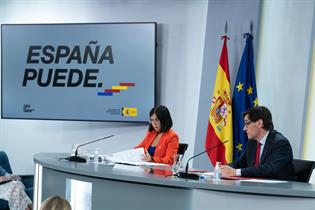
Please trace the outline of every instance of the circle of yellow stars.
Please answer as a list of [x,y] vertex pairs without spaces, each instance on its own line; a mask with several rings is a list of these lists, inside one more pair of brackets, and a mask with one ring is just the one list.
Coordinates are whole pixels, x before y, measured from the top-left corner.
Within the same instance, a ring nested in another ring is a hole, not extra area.
[[[240,82],[239,82],[237,86],[236,87],[238,91],[239,92],[243,90],[243,86],[244,84]],[[248,90],[247,88],[246,90],[248,95],[249,95],[253,94],[253,90],[252,86],[249,86]],[[253,102],[255,107],[258,106],[258,99],[257,96]]]

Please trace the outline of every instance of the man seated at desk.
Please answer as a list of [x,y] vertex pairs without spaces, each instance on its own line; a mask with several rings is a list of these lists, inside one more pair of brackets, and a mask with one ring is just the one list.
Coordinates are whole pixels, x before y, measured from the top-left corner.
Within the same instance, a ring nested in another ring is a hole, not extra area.
[[248,139],[246,151],[236,160],[232,164],[221,166],[221,172],[222,176],[237,176],[248,177],[265,178],[285,180],[294,180],[294,170],[292,149],[288,139],[274,129],[271,112],[265,106],[259,106],[250,109],[243,113],[244,121],[244,126],[243,130],[246,132]]

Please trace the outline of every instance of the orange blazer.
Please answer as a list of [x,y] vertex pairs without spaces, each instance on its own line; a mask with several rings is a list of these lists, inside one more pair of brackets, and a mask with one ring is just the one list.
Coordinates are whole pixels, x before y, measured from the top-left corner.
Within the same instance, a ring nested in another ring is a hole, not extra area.
[[[174,130],[170,129],[169,130],[163,133],[157,145],[156,144],[156,148],[153,158],[152,156],[153,162],[160,163],[169,164],[173,164],[173,157],[175,153],[176,155],[178,150],[179,144],[179,140],[178,136]],[[155,138],[158,134],[154,129],[153,131],[149,131],[147,132],[145,137],[140,144],[139,144],[134,148],[143,148],[147,150],[154,140]]]

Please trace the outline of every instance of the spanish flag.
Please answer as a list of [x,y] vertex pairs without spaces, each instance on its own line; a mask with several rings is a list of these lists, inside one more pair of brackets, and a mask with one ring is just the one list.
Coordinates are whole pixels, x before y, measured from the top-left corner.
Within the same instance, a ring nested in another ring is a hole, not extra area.
[[[232,162],[233,158],[233,135],[232,112],[231,93],[230,82],[229,69],[228,58],[227,43],[228,37],[225,35],[221,37],[224,41],[217,72],[213,96],[211,106],[209,117],[207,132],[206,138],[205,149],[213,148],[207,152],[209,158],[213,166],[215,166],[216,162],[221,162],[222,164],[226,164]],[[227,140],[229,141],[224,144],[221,143]]]

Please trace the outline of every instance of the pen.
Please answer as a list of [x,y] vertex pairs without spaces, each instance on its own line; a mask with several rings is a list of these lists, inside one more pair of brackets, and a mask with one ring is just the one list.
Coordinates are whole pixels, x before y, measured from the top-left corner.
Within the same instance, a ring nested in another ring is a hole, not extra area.
[[135,164],[127,163],[119,162],[115,162],[116,164],[120,164],[132,166],[138,166]]

